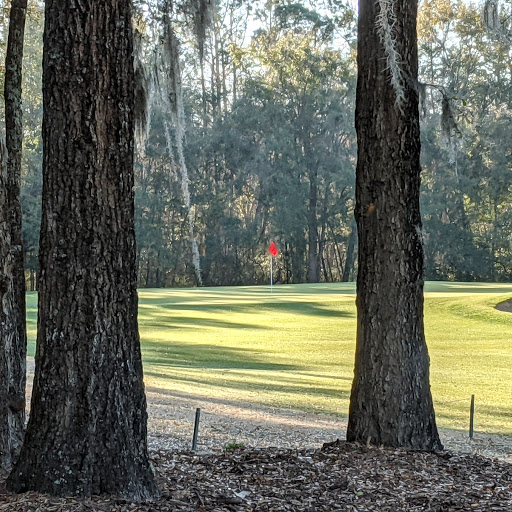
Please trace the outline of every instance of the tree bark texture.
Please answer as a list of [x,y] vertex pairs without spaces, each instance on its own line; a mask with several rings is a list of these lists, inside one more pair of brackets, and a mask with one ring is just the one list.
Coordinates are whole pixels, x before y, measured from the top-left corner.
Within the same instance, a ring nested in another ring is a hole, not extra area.
[[87,496],[104,493],[140,500],[154,496],[156,489],[147,454],[147,418],[137,320],[133,177],[134,85],[130,0],[47,0],[45,4],[43,75],[43,207],[41,231],[37,351],[31,413],[24,444],[19,459],[8,480],[8,487],[17,492],[33,490],[58,496]]
[[[23,133],[21,98],[22,94],[22,66],[24,35],[27,5],[27,0],[12,0],[10,9],[9,32],[6,53],[4,89],[7,155],[1,171],[5,173],[2,185],[5,203],[0,206],[3,210],[1,223],[6,223],[2,229],[3,248],[1,259],[4,263],[2,280],[6,280],[2,286],[3,305],[0,350],[4,362],[0,366],[0,384],[3,388],[4,400],[0,402],[3,410],[0,414],[1,429],[0,439],[0,467],[9,470],[21,447],[25,424],[26,343],[26,331],[24,259],[22,237],[22,219],[20,199],[21,164]],[[4,230],[9,228],[9,234]]]
[[395,447],[399,446],[417,449],[438,449],[442,447],[438,436],[429,382],[429,358],[424,336],[423,313],[423,255],[419,198],[420,176],[420,142],[418,96],[415,85],[418,70],[416,25],[417,0],[394,0],[396,20],[393,31],[405,78],[405,98],[400,107],[396,104],[396,92],[391,83],[385,52],[376,28],[379,3],[374,0],[359,0],[358,77],[356,103],[356,128],[358,140],[358,156],[356,186],[356,216],[359,243],[357,289],[357,307],[358,313],[356,359],[350,406],[347,440]]
[[17,455],[23,439],[25,399],[18,401],[19,397],[18,393],[20,382],[19,368],[21,364],[19,360],[17,323],[15,301],[13,267],[13,254],[11,241],[10,216],[8,196],[6,164],[6,153],[4,142],[0,139],[0,151],[1,155],[0,166],[0,264],[0,470],[9,471]]

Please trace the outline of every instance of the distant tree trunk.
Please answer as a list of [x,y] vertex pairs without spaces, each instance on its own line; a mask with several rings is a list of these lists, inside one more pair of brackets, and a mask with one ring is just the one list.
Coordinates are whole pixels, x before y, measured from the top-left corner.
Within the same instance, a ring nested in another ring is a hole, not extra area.
[[202,124],[203,128],[206,128],[208,124],[207,103],[207,98],[205,78],[204,69],[204,59],[200,59],[200,68],[201,90],[202,112]]
[[59,496],[87,496],[104,493],[140,500],[153,496],[156,489],[147,454],[147,418],[137,320],[137,309],[133,190],[134,108],[134,81],[130,1],[126,0],[106,0],[80,3],[67,0],[46,0],[43,72],[43,206],[40,247],[39,307],[36,366],[30,420],[21,454],[8,480],[9,489],[18,492],[32,490]]
[[238,81],[237,74],[237,68],[236,64],[233,64],[233,68],[232,75],[233,73],[232,87],[233,105],[235,105],[237,101],[237,79]]
[[317,283],[319,279],[320,264],[319,259],[318,236],[317,207],[318,186],[317,183],[317,173],[314,169],[310,174],[310,185],[308,215],[308,283]]
[[355,244],[357,233],[355,224],[351,227],[351,231],[348,240],[345,261],[343,269],[343,273],[341,277],[341,282],[348,282],[354,266]]
[[323,200],[321,218],[321,224],[319,238],[319,254],[323,271],[325,282],[333,282],[332,270],[331,267],[328,254],[326,254],[326,240],[327,220],[328,216],[327,207],[329,199],[329,184],[326,184],[325,189],[323,196]]
[[308,211],[308,283],[316,283],[320,281],[320,262],[319,251],[317,207],[318,199],[318,164],[313,161],[311,143],[308,132],[304,136],[304,147],[306,160],[308,167],[309,188]]
[[[420,150],[418,96],[414,86],[417,76],[416,0],[359,0],[358,73],[356,112],[356,128],[358,140],[358,155],[356,189],[356,216],[359,238],[357,292],[358,319],[355,370],[350,406],[347,440],[389,446],[399,446],[417,449],[438,449],[442,447],[438,436],[429,384],[429,359],[424,336],[423,313],[423,257],[419,203],[420,171]],[[388,19],[395,42],[399,65],[403,67],[403,99],[399,100],[398,88],[391,82],[389,60],[377,28],[379,10],[387,6],[394,9],[394,19]]]
[[5,397],[0,403],[3,409],[0,413],[0,468],[10,469],[21,447],[25,423],[26,346],[25,301],[26,286],[25,282],[22,234],[22,218],[20,198],[21,165],[23,132],[21,99],[23,46],[27,4],[27,0],[12,0],[10,12],[8,41],[6,52],[4,89],[7,157],[5,171],[3,162],[0,172],[5,173],[5,180],[0,186],[5,187],[2,207],[4,210],[0,222],[5,223],[2,232],[3,241],[2,258],[4,275],[0,279],[4,281],[0,293],[3,297],[4,308],[0,331],[0,358],[4,358],[4,363],[0,365],[0,386]]

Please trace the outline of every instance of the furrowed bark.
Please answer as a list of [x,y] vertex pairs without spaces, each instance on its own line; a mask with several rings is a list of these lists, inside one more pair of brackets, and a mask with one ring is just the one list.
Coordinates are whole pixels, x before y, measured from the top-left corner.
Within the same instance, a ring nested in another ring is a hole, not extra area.
[[11,246],[10,220],[6,173],[5,152],[4,142],[0,139],[0,263],[0,417],[0,470],[5,471],[10,470],[19,448],[22,438],[23,424],[19,425],[19,408],[24,409],[24,400],[22,407],[14,407],[14,390],[17,383],[13,371],[17,365],[13,364],[17,344],[16,313],[14,306],[14,294],[13,261]]
[[3,361],[0,365],[0,382],[3,398],[0,402],[3,410],[0,414],[0,468],[10,469],[19,452],[23,439],[25,420],[26,348],[25,297],[26,290],[24,270],[24,259],[22,235],[22,217],[20,199],[21,168],[23,133],[23,125],[21,99],[22,93],[22,69],[23,49],[27,4],[27,0],[12,0],[11,4],[5,66],[4,97],[5,103],[6,153],[3,183],[3,204],[0,208],[4,208],[1,222],[5,223],[1,234],[3,247],[1,260],[3,264],[2,289],[3,319],[1,320],[0,345]]
[[358,140],[358,155],[356,189],[356,216],[359,243],[357,293],[358,320],[355,370],[351,397],[347,440],[390,446],[399,446],[417,449],[437,449],[442,448],[437,431],[429,383],[429,359],[424,335],[423,314],[423,256],[419,199],[420,175],[420,152],[418,96],[414,86],[418,70],[416,32],[417,1],[413,0],[396,0],[392,2],[397,21],[394,27],[396,46],[407,81],[404,100],[397,104],[397,92],[391,81],[384,48],[376,28],[379,3],[372,0],[360,0],[359,13],[358,76],[356,111],[356,128]]
[[47,0],[45,6],[43,77],[43,207],[40,246],[38,329],[35,376],[30,419],[24,444],[18,461],[8,480],[9,489],[18,492],[32,490],[59,496],[88,496],[101,493],[124,496],[133,500],[143,500],[155,495],[156,489],[147,454],[147,418],[137,320],[133,178],[134,118],[134,80],[130,0],[91,0],[84,2],[69,0]]

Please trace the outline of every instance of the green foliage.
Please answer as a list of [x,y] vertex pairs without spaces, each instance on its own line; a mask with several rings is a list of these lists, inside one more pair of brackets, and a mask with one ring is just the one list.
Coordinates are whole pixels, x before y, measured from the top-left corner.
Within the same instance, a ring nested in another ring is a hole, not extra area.
[[[333,22],[300,4],[272,4],[272,20],[281,19],[282,23],[271,22],[254,37],[249,45],[241,43],[247,35],[234,29],[243,17],[246,7],[219,4],[205,45],[204,68],[189,65],[184,72],[197,77],[203,88],[198,90],[187,84],[184,90],[187,130],[185,157],[189,171],[191,200],[195,211],[194,227],[198,238],[204,283],[208,285],[262,283],[268,280],[268,245],[271,238],[276,240],[283,256],[276,268],[276,279],[282,282],[302,282],[307,278],[308,246],[312,243],[318,248],[323,264],[325,280],[340,278],[346,263],[337,256],[346,251],[351,221],[348,205],[352,192],[355,147],[353,123],[354,61],[336,49],[331,38]],[[194,284],[189,270],[190,250],[186,232],[175,224],[183,222],[184,216],[175,182],[180,175],[162,140],[164,111],[154,111],[145,152],[140,161],[140,170],[145,173],[144,180],[137,180],[137,203],[143,206],[137,229],[140,249],[140,285],[151,286],[146,276],[159,272],[161,285]],[[163,205],[151,207],[157,196],[143,184],[149,179],[169,183],[157,188],[175,213],[171,224],[162,222],[166,211]],[[283,21],[289,15],[304,21],[289,27]],[[171,228],[178,238],[165,242],[165,235]],[[152,226],[145,220],[150,210],[154,213]],[[230,17],[230,27],[218,21]],[[317,206],[310,207],[312,192]],[[150,178],[146,170],[162,178]],[[169,269],[169,263],[174,257],[176,265]],[[149,247],[159,247],[159,255]],[[209,81],[203,76],[210,73]]]
[[22,93],[24,138],[23,145],[21,187],[21,201],[23,217],[23,239],[25,251],[25,266],[28,289],[35,290],[35,279],[38,267],[38,256],[39,233],[41,221],[41,208],[42,176],[41,172],[42,156],[41,124],[42,118],[42,51],[43,15],[44,4],[34,1],[29,7],[26,23],[23,64],[23,74]]
[[239,450],[243,449],[247,446],[243,443],[241,443],[234,441],[230,441],[232,442],[229,442],[224,446],[224,450],[227,452]]
[[[274,239],[280,250],[274,273],[280,283],[306,282],[312,245],[318,254],[322,282],[354,277],[353,195],[356,142],[353,128],[356,77],[354,45],[355,15],[342,0],[302,1],[263,0],[254,2],[217,2],[204,38],[204,60],[199,63],[193,19],[176,25],[182,44],[183,88],[187,126],[184,151],[189,173],[189,187],[204,280],[207,285],[259,284],[268,282],[268,243]],[[422,204],[426,260],[424,273],[428,279],[506,281],[512,279],[512,154],[508,142],[512,128],[511,44],[509,39],[484,30],[481,10],[461,0],[423,0],[419,20],[421,81],[437,87],[427,87],[422,133]],[[169,154],[165,137],[169,116],[164,104],[155,104],[151,113],[147,142],[140,150],[136,170],[136,192],[139,286],[189,286],[195,284],[190,235],[177,162]],[[42,30],[42,3],[32,3],[26,34],[24,69],[24,141],[22,201],[28,284],[34,286],[39,238],[42,152],[40,130],[42,115],[41,84]],[[449,139],[442,134],[443,99],[439,87],[453,99],[453,110],[459,133],[451,132]],[[139,25],[151,40],[151,20],[140,18]],[[8,19],[4,8],[0,34],[6,34]],[[181,7],[174,14],[182,18],[193,11]]]
[[440,104],[442,100],[433,89],[427,99],[427,115],[423,125],[423,166],[424,170],[422,204],[424,217],[426,262],[426,277],[432,279],[477,280],[509,280],[512,276],[512,248],[509,234],[512,230],[509,205],[512,188],[512,152],[502,141],[508,140],[512,131],[512,83],[510,79],[511,44],[503,39],[495,39],[482,27],[481,10],[464,2],[449,0],[430,0],[424,2],[419,21],[422,81],[440,85],[456,99],[458,134],[452,133],[451,139],[443,138],[439,126]]

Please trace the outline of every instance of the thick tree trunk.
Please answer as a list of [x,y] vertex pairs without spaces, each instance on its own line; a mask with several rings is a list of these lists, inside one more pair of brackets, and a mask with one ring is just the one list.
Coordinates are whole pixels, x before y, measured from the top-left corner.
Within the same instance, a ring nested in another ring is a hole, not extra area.
[[147,451],[147,419],[137,321],[137,312],[133,188],[133,72],[130,0],[96,0],[82,3],[69,0],[47,0],[45,6],[43,77],[44,118],[43,123],[43,207],[40,246],[39,306],[36,366],[30,420],[20,457],[8,480],[9,488],[18,492],[33,490],[60,496],[108,493],[138,500],[151,497],[156,491]]
[[376,29],[379,2],[372,0],[360,0],[359,13],[358,76],[356,111],[356,128],[358,140],[358,155],[356,189],[356,214],[359,244],[357,291],[358,320],[355,371],[351,398],[347,439],[379,445],[408,447],[418,449],[439,449],[441,445],[437,432],[429,383],[429,359],[424,336],[423,315],[423,257],[419,203],[420,171],[420,151],[418,97],[414,84],[417,78],[416,0],[394,0],[393,5],[396,21],[393,30],[401,65],[406,75],[405,98],[399,108],[396,102],[396,91],[391,83],[385,52]]
[[[2,254],[0,261],[5,262],[2,279],[6,279],[10,283],[7,289],[2,292],[4,308],[3,314],[0,345],[1,357],[5,359],[4,364],[0,364],[0,384],[6,397],[1,402],[4,409],[0,415],[0,457],[0,468],[9,469],[19,452],[23,438],[25,419],[26,348],[25,297],[26,288],[24,270],[24,259],[22,237],[22,217],[20,201],[21,164],[23,133],[21,99],[23,46],[27,4],[27,0],[12,0],[10,9],[9,32],[6,54],[4,91],[6,130],[6,147],[7,153],[4,197],[5,201],[2,222],[6,221],[9,230],[8,255]],[[6,231],[2,237],[5,251]]]

